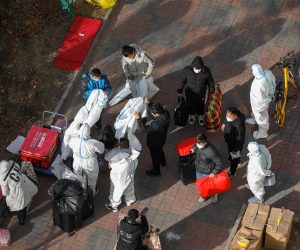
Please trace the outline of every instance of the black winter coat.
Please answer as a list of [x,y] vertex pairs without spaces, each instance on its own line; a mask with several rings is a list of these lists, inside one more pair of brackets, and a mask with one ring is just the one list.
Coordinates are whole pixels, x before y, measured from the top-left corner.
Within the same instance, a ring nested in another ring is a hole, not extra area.
[[141,223],[133,222],[128,222],[126,218],[120,221],[120,224],[118,228],[118,239],[117,243],[116,250],[138,250],[143,249],[141,237],[143,234],[147,233],[149,228],[147,220],[145,216],[141,216]]
[[204,148],[199,149],[198,147],[194,146],[193,148],[195,151],[195,163],[196,171],[200,173],[207,174],[217,174],[222,170],[223,170],[225,166],[223,162],[222,161],[221,157],[217,151],[214,146],[208,143]]
[[242,150],[245,139],[245,115],[242,113],[240,113],[235,120],[231,122],[225,121],[224,124],[225,124],[224,135],[225,140],[228,145],[228,148],[229,152],[236,151],[240,151]]
[[[209,68],[205,66],[201,57],[196,57],[193,61],[191,65],[186,67],[182,70],[182,80],[179,86],[178,87],[178,92],[182,92],[184,88],[187,93],[187,91],[191,91],[197,94],[202,97],[205,97],[207,89],[208,88],[211,94],[215,92],[215,87],[214,80],[211,73]],[[200,73],[196,73],[193,71],[193,67],[200,68],[202,68],[202,71]]]
[[147,144],[149,147],[158,148],[162,148],[164,145],[166,141],[167,132],[170,125],[170,115],[168,111],[167,110],[163,110],[161,114],[157,117],[154,117],[153,121],[148,125],[146,125],[147,121],[147,118],[139,119],[138,118],[138,122],[142,132],[147,133]]

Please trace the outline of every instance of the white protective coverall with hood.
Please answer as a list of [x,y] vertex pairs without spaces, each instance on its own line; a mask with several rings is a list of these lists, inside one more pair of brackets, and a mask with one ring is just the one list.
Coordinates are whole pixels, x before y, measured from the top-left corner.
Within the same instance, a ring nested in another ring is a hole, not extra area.
[[123,70],[127,78],[132,74],[136,79],[132,80],[127,79],[126,86],[127,84],[130,90],[133,97],[143,97],[148,95],[149,86],[154,84],[152,76],[147,79],[143,76],[148,75],[150,76],[153,70],[154,66],[154,62],[141,47],[135,44],[129,45],[135,49],[135,55],[132,59],[128,57],[122,56],[121,62]]
[[275,77],[270,70],[263,70],[260,64],[253,64],[252,67],[252,72],[255,78],[252,83],[250,93],[250,100],[252,111],[251,118],[246,119],[246,122],[250,124],[258,123],[258,131],[254,131],[253,136],[256,139],[265,138],[269,135],[267,134],[269,127],[269,119],[268,108],[273,96],[274,96],[276,86]]
[[18,211],[23,209],[29,204],[33,197],[38,191],[38,187],[29,179],[28,179],[26,175],[22,173],[18,164],[12,161],[6,161],[4,160],[0,162],[0,183],[2,192],[6,199],[7,206],[9,207],[10,211]]
[[71,152],[71,150],[68,144],[71,137],[74,137],[79,136],[80,123],[76,122],[78,121],[73,121],[70,125],[66,130],[64,134],[61,150],[61,158],[65,161],[70,154]]
[[256,142],[249,142],[248,147],[248,151],[249,151],[248,155],[249,159],[247,169],[247,177],[248,185],[254,196],[247,201],[257,203],[263,203],[263,195],[265,194],[264,185],[266,176],[270,176],[272,173],[270,169],[272,162],[271,155],[268,150],[265,146],[261,144],[257,144]]
[[118,147],[113,149],[105,155],[105,159],[109,164],[111,169],[110,174],[111,183],[110,188],[110,194],[109,196],[110,204],[113,208],[117,208],[121,203],[121,198],[124,194],[124,199],[127,205],[130,205],[136,201],[135,193],[134,188],[134,176],[138,163],[137,159],[140,154],[142,148],[141,144],[135,135],[131,133],[128,134],[129,146],[131,148],[122,148]]
[[73,168],[75,173],[80,174],[82,170],[87,174],[88,180],[88,184],[95,194],[96,189],[99,170],[98,162],[97,157],[97,153],[101,154],[104,153],[105,148],[103,143],[91,138],[90,135],[90,128],[88,124],[84,123],[81,127],[79,131],[79,137],[72,137],[69,142],[69,146],[73,152]]
[[137,122],[134,116],[133,115],[134,112],[142,112],[141,116],[144,117],[148,116],[147,115],[147,103],[145,102],[143,97],[139,97],[135,98],[131,98],[120,112],[116,119],[114,125],[115,130],[116,128],[115,138],[118,139],[123,138],[128,131],[132,132],[130,133],[135,133],[137,126]]
[[74,122],[79,123],[86,123],[91,127],[97,123],[100,118],[101,114],[103,110],[106,106],[108,99],[107,95],[106,94],[103,90],[99,89],[94,89],[91,93],[85,105],[79,110],[74,119]]

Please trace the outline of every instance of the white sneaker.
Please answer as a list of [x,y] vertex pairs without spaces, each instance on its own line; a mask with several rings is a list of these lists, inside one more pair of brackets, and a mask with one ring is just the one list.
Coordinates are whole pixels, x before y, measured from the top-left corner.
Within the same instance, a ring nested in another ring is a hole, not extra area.
[[253,137],[256,139],[259,139],[268,137],[268,134],[263,132],[259,132],[259,129],[258,131],[254,131],[253,133]]
[[218,201],[218,195],[216,195],[218,194],[214,195],[210,198],[212,204],[213,203],[214,203]]
[[131,202],[126,202],[126,206],[130,206],[137,201],[133,201]]
[[254,118],[253,117],[249,117],[244,121],[248,124],[254,125],[257,124]]
[[195,115],[189,115],[189,124],[192,124],[190,125],[194,124],[195,120]]
[[202,126],[204,125],[204,116],[202,115],[200,116],[199,117],[199,125]]
[[263,202],[263,198],[262,200],[257,198],[258,197],[254,196],[250,198],[249,197],[248,202],[251,203],[262,204]]

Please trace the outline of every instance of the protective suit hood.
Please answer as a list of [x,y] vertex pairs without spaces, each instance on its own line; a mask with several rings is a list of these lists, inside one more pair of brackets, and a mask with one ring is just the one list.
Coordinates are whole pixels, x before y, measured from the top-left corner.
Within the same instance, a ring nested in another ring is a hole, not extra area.
[[81,128],[80,127],[79,134],[81,139],[91,139],[90,134],[90,126],[86,123],[84,123]]
[[252,72],[256,79],[260,79],[265,76],[265,73],[261,65],[257,64],[253,64],[252,67]]
[[198,56],[194,58],[191,64],[192,69],[194,67],[198,69],[203,69],[204,67],[204,63],[201,57]]
[[247,150],[248,148],[249,154],[250,155],[254,155],[258,156],[260,151],[259,149],[259,145],[255,142],[249,142],[248,145]]

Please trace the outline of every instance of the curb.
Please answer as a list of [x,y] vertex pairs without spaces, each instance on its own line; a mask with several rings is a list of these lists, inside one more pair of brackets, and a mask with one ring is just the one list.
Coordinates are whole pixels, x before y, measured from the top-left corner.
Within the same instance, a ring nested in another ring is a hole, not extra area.
[[69,94],[73,88],[76,82],[78,81],[82,74],[84,66],[86,65],[86,61],[87,61],[89,57],[91,52],[95,46],[96,43],[100,40],[99,38],[100,36],[104,31],[107,25],[107,24],[118,8],[119,6],[118,4],[113,7],[114,8],[109,9],[103,19],[103,24],[101,28],[97,33],[92,45],[79,71],[78,71],[72,75],[72,79],[67,85],[63,93],[54,110],[54,113],[58,113]]

